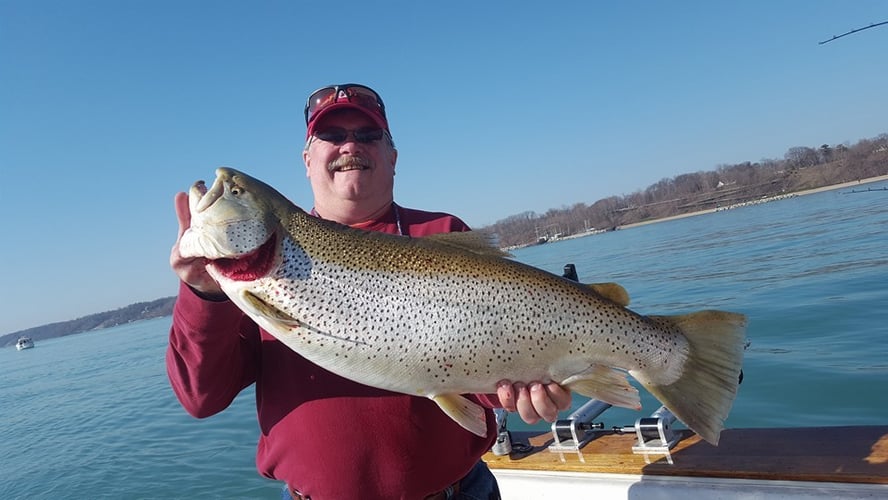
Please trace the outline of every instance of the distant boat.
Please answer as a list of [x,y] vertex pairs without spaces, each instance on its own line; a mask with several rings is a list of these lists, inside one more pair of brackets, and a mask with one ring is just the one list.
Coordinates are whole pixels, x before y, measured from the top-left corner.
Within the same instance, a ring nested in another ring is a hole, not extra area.
[[29,337],[20,337],[17,341],[16,346],[17,350],[21,351],[21,350],[33,348],[34,344],[33,340]]

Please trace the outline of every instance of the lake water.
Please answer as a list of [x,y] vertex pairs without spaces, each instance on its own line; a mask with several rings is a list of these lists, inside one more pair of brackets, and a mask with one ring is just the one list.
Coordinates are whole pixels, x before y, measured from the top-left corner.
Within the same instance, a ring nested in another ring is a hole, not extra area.
[[[575,263],[582,282],[617,281],[631,293],[633,310],[646,314],[674,314],[716,307],[748,314],[750,344],[744,364],[745,378],[727,425],[731,427],[816,426],[887,423],[888,416],[888,192],[852,193],[836,190],[759,205],[516,250],[515,258],[560,275],[565,263]],[[180,408],[167,384],[164,363],[169,317],[41,342],[34,349],[18,352],[14,348],[0,349],[0,423],[0,498],[279,498],[281,484],[258,476],[253,462],[258,431],[252,390],[245,391],[226,412],[205,420],[193,420]],[[614,408],[601,416],[606,426],[627,425],[657,409],[658,403],[644,393],[642,413]],[[524,428],[513,415],[508,422],[511,428]],[[880,189],[888,182],[866,186]]]

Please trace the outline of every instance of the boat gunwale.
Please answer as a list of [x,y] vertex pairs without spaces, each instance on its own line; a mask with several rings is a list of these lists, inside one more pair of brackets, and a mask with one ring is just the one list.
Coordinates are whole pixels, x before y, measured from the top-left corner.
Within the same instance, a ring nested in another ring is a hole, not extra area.
[[485,455],[484,459],[493,470],[555,471],[594,474],[623,474],[643,476],[667,476],[697,478],[721,478],[770,481],[793,481],[871,484],[888,484],[888,425],[882,426],[858,426],[726,429],[723,433],[718,447],[710,445],[688,430],[680,430],[681,440],[670,452],[674,464],[669,464],[662,455],[651,455],[649,464],[643,456],[632,452],[632,446],[637,444],[635,435],[606,433],[586,444],[578,454],[573,452],[553,453],[547,449],[552,440],[550,433],[528,432],[511,432],[514,450],[520,442],[531,446],[527,453],[514,452],[508,456]]

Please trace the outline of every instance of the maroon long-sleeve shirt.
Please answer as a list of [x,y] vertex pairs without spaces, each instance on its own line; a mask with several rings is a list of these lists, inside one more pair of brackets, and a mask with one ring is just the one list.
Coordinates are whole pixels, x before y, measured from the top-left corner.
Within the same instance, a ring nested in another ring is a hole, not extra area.
[[[256,325],[229,301],[217,302],[203,300],[183,283],[174,310],[166,366],[173,390],[184,408],[195,417],[206,417],[225,410],[239,392],[255,382],[260,433],[256,461],[260,474],[283,481],[314,500],[337,499],[419,499],[441,490],[465,475],[494,442],[496,424],[491,409],[487,409],[488,438],[477,437],[451,420],[430,400],[369,387],[336,375],[306,360]],[[454,216],[395,207],[383,218],[361,227],[365,229],[414,237],[446,232],[467,231],[467,225]],[[471,397],[488,408],[499,405],[495,395],[475,395]]]

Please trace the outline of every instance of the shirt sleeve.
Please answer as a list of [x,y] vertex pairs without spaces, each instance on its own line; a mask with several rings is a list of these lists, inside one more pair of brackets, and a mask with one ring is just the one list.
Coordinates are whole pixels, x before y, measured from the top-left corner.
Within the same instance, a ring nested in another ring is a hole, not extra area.
[[182,282],[173,312],[169,343],[166,355],[167,373],[174,392],[185,410],[194,417],[202,418],[213,415],[227,408],[239,392],[255,381],[260,340],[258,327],[229,301],[214,302],[199,298],[190,287]]

